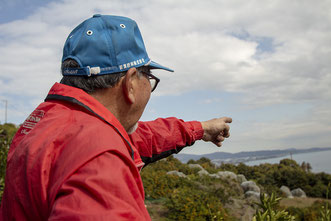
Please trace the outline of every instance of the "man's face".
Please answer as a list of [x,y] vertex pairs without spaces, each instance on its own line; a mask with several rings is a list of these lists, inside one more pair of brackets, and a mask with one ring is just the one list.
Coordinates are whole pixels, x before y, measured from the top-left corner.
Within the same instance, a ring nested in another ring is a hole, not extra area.
[[137,106],[139,110],[138,110],[139,120],[142,115],[145,108],[150,98],[151,94],[151,85],[150,80],[149,80],[147,75],[141,72],[138,75],[138,84],[139,90],[138,88],[139,94],[139,96],[137,96]]
[[[135,77],[135,81],[134,85],[135,89],[135,101],[133,104],[133,111],[131,116],[131,120],[130,127],[127,132],[133,133],[137,126],[137,123],[141,117],[146,106],[150,98],[151,94],[151,90],[152,90],[150,81],[148,75],[143,72],[139,72],[139,74],[137,70],[137,74]],[[150,71],[147,68],[148,72]]]

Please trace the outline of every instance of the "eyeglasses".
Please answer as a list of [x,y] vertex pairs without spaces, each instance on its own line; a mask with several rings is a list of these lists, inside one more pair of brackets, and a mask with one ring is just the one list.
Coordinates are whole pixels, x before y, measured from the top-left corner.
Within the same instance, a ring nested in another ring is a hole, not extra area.
[[160,79],[150,73],[143,71],[139,71],[144,74],[148,77],[148,78],[151,85],[151,92],[153,92],[156,88],[157,86],[160,81]]

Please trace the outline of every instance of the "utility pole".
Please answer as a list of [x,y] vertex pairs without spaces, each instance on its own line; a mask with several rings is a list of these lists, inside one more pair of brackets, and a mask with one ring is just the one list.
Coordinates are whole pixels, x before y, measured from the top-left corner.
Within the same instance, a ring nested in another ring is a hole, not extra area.
[[8,104],[8,100],[4,99],[6,100],[1,100],[4,101],[5,105],[5,123],[7,123],[7,112]]

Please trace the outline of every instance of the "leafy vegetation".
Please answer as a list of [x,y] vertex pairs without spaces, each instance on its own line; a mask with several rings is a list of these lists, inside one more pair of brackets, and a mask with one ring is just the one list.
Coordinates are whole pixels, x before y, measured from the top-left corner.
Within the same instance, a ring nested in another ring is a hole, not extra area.
[[227,164],[223,164],[219,169],[228,170],[234,172],[238,174],[243,174],[247,179],[256,181],[259,184],[264,187],[265,191],[269,194],[273,192],[280,194],[279,189],[282,185],[288,186],[291,190],[292,189],[300,188],[304,190],[308,197],[313,197],[326,198],[327,188],[328,185],[331,181],[331,175],[324,173],[312,173],[308,170],[299,165],[296,161],[289,159],[282,159],[279,164],[262,164],[258,166],[248,166],[242,163],[237,165]]
[[287,212],[293,216],[294,216],[296,221],[304,221],[308,220],[308,221],[312,220],[313,221],[317,220],[322,221],[329,221],[331,217],[330,216],[331,211],[330,208],[330,203],[326,202],[323,202],[318,200],[310,206],[302,208],[300,208],[293,206],[286,208],[285,208]]
[[9,146],[12,140],[14,135],[16,132],[18,128],[13,124],[3,124],[5,125],[0,125],[0,203],[1,201],[4,187],[4,183],[6,171],[6,166],[7,156],[9,148]]
[[253,217],[253,221],[291,221],[295,220],[295,217],[291,215],[287,212],[284,210],[279,210],[278,208],[279,202],[282,198],[277,198],[273,192],[270,197],[269,197],[264,194],[260,194],[260,199],[261,203],[257,203],[260,208],[261,209],[257,210],[255,216]]
[[[331,219],[331,209],[330,204],[326,202],[321,208],[320,211],[320,219],[318,220],[323,221],[330,221]],[[328,184],[327,195],[327,200],[329,196],[329,192],[331,184],[331,183]]]
[[185,187],[180,187],[174,190],[172,194],[167,201],[166,205],[169,211],[168,217],[173,220],[224,220],[227,216],[224,210],[221,202],[217,196],[213,195],[209,192],[201,189],[190,189]]
[[[229,202],[231,196],[238,196],[242,191],[238,185],[237,188],[233,188],[233,183],[230,181],[225,181],[207,176],[200,176],[196,173],[200,170],[193,168],[189,168],[188,165],[182,163],[174,157],[171,156],[166,159],[152,164],[145,168],[141,174],[144,184],[146,196],[147,200],[164,199],[164,204],[168,211],[167,216],[170,220],[231,220],[226,211],[223,207],[223,203]],[[175,175],[167,174],[168,171],[174,171],[174,170],[185,173],[187,177],[180,177]]]
[[[168,220],[235,220],[233,214],[225,208],[227,204],[231,206],[231,201],[235,199],[239,200],[243,200],[243,193],[240,186],[237,182],[229,179],[218,179],[208,176],[198,176],[199,169],[194,168],[190,168],[187,164],[183,164],[172,156],[168,158],[152,164],[145,168],[142,173],[142,177],[144,184],[147,201],[161,199],[165,208],[163,215]],[[278,164],[265,164],[258,166],[247,166],[243,164],[235,165],[227,164],[217,167],[207,158],[202,158],[196,161],[190,160],[188,163],[198,164],[211,174],[226,170],[245,175],[247,179],[256,181],[265,193],[267,193],[270,197],[261,194],[261,202],[255,216],[255,220],[317,220],[330,213],[330,206],[324,202],[319,201],[310,206],[304,208],[290,207],[280,207],[279,204],[282,194],[279,190],[279,186],[288,185],[292,189],[300,187],[309,186],[313,191],[309,193],[314,196],[323,196],[327,197],[328,191],[328,186],[324,184],[330,182],[330,175],[323,173],[315,174],[310,172],[306,166],[302,167],[292,160],[287,159],[283,160]],[[187,174],[187,178],[167,174],[167,172],[175,170]]]

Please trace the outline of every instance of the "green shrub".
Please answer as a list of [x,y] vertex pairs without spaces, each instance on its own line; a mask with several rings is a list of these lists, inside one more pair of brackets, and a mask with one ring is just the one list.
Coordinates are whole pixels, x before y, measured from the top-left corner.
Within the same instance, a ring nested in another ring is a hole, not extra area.
[[260,197],[261,203],[257,205],[261,208],[256,211],[256,213],[254,217],[253,216],[253,221],[290,221],[295,220],[295,217],[289,214],[287,211],[278,209],[279,202],[281,198],[277,198],[275,194],[272,193],[270,197],[266,196],[265,194],[261,194]]
[[331,183],[331,175],[324,173],[312,173],[304,167],[300,166],[293,160],[287,159],[282,159],[279,164],[262,164],[258,166],[248,166],[242,163],[237,165],[227,164],[220,165],[220,169],[234,172],[238,174],[243,174],[249,180],[253,180],[263,187],[265,191],[269,194],[273,193],[277,193],[277,195],[281,195],[279,188],[283,185],[287,186],[291,189],[300,188],[304,190],[307,196],[314,197],[320,197],[325,198],[326,196],[327,186],[330,181]]
[[7,156],[9,148],[9,146],[11,142],[13,137],[17,130],[17,127],[13,124],[3,124],[5,125],[0,125],[0,202],[1,202],[3,191],[5,183],[6,166],[7,162]]
[[[323,202],[319,201],[317,201],[311,206],[303,208],[291,207],[286,208],[286,211],[293,216],[294,216],[296,221],[305,221],[316,220],[325,221],[330,220],[330,207],[330,203]],[[329,219],[326,218],[329,216]]]
[[[325,203],[325,204],[321,206],[320,212],[320,216],[319,220],[322,221],[330,221],[331,219],[331,208],[330,203],[326,202]],[[328,183],[326,194],[326,198],[328,199],[329,198],[329,194],[331,185],[331,183]]]
[[176,189],[167,201],[166,205],[169,211],[169,218],[175,220],[224,220],[228,217],[225,212],[219,199],[213,195],[205,191],[196,189],[195,188],[193,192],[192,189],[185,187],[181,187]]

